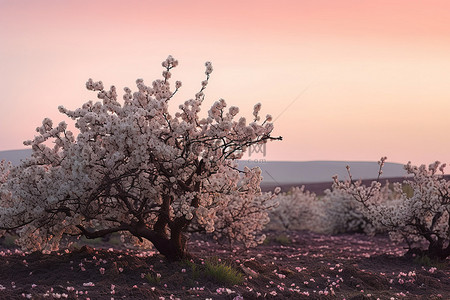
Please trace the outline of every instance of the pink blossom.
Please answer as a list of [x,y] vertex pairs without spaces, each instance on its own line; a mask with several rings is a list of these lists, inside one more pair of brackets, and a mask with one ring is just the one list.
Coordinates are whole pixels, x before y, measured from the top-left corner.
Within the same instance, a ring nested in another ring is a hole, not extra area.
[[83,283],[83,286],[88,287],[92,287],[96,285],[92,282],[86,282],[88,283]]

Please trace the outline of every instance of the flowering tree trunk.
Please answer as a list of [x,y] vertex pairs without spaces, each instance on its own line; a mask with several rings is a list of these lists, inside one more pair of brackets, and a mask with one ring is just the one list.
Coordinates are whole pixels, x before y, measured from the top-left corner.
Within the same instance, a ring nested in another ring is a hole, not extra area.
[[186,237],[184,236],[185,228],[181,227],[177,228],[175,225],[172,231],[170,237],[163,233],[159,233],[146,227],[143,223],[137,223],[132,225],[91,232],[80,226],[78,227],[86,238],[91,239],[98,238],[114,232],[123,231],[127,231],[140,239],[144,238],[150,241],[160,253],[170,260],[181,260],[190,257],[186,248]]

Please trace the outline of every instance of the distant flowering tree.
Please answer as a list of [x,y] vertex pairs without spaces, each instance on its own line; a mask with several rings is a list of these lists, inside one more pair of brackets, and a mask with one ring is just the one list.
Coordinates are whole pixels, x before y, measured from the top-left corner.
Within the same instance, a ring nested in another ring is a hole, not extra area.
[[317,227],[318,223],[324,221],[320,218],[322,217],[323,208],[321,204],[324,202],[315,195],[316,194],[306,190],[304,185],[300,187],[293,187],[287,192],[279,194],[276,199],[277,207],[270,211],[270,218],[273,223],[280,226],[286,230],[321,230]]
[[[324,195],[319,196],[307,190],[303,186],[293,188],[287,192],[279,194],[276,199],[278,206],[270,211],[270,218],[272,227],[285,229],[306,230],[327,234],[350,233],[356,232],[361,233],[374,234],[384,230],[382,227],[375,227],[366,215],[364,211],[364,206],[344,190],[337,188],[328,189],[324,191]],[[386,184],[380,191],[386,201],[390,201],[396,197],[390,189],[390,185]],[[360,185],[362,182],[355,182],[355,185]]]
[[347,233],[367,233],[372,228],[371,223],[364,214],[362,210],[362,205],[358,202],[354,200],[352,196],[339,189],[331,188],[333,189],[327,189],[323,198],[325,203],[324,208],[323,221],[327,232],[332,234]]
[[[363,233],[371,235],[387,231],[384,227],[379,225],[368,217],[365,206],[359,201],[355,201],[354,196],[344,189],[334,184],[331,189],[326,190],[323,197],[325,213],[324,214],[324,220],[326,231],[334,234],[343,233]],[[391,205],[398,201],[399,194],[392,190],[393,185],[387,181],[385,185],[380,185],[379,180],[375,182],[378,188],[377,199],[372,198],[373,204],[381,202],[385,205]],[[362,185],[362,181],[351,181],[350,182],[356,189]]]
[[[349,193],[353,198],[364,206],[364,212],[374,225],[383,227],[389,232],[392,239],[407,242],[409,249],[409,253],[424,255],[434,259],[444,259],[450,256],[450,183],[444,176],[445,163],[436,162],[427,167],[423,165],[418,167],[408,163],[405,168],[410,177],[403,182],[403,186],[399,184],[394,184],[394,191],[398,196],[398,201],[384,201],[381,185],[377,180],[368,187],[358,184],[354,184],[351,180],[346,182],[339,182],[335,176],[335,186]],[[380,174],[386,157],[380,160]],[[412,195],[402,189],[406,186],[412,190]],[[425,250],[420,247],[424,244],[429,245]]]
[[74,120],[79,133],[75,136],[63,121],[55,127],[50,119],[44,119],[34,139],[24,142],[32,147],[32,157],[10,171],[7,179],[1,179],[0,229],[17,229],[20,235],[19,244],[28,249],[56,250],[63,234],[86,236],[90,238],[101,237],[114,232],[126,232],[140,239],[148,239],[167,259],[178,260],[187,256],[185,233],[191,230],[216,233],[253,246],[259,239],[258,232],[267,221],[267,199],[274,195],[261,194],[260,186],[261,177],[259,168],[238,171],[234,160],[240,158],[249,146],[280,138],[271,136],[273,128],[270,114],[261,120],[259,112],[262,105],[255,104],[252,121],[248,123],[244,117],[237,119],[239,109],[233,106],[228,109],[225,101],[221,99],[213,104],[204,117],[199,115],[205,96],[203,92],[207,85],[212,71],[212,63],[206,62],[206,78],[195,98],[182,103],[173,117],[169,111],[169,101],[182,85],[178,80],[173,91],[169,82],[171,71],[179,63],[170,55],[163,63],[163,78],[147,86],[142,79],[138,79],[136,93],[126,87],[122,105],[118,100],[115,87],[105,90],[102,83],[90,79],[86,84],[87,89],[98,92],[99,102],[88,101],[80,108],[71,111],[60,105],[59,111]]

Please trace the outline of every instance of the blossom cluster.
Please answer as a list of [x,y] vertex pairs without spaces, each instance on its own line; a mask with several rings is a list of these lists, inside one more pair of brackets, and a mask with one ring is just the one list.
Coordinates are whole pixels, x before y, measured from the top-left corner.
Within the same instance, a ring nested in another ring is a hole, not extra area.
[[263,242],[267,236],[260,233],[270,220],[269,215],[270,211],[277,206],[276,197],[276,193],[263,193],[260,191],[261,171],[258,167],[251,169],[244,167],[244,175],[236,182],[237,177],[228,183],[238,187],[238,189],[232,189],[228,187],[228,192],[224,195],[219,208],[216,212],[214,238],[222,242],[226,242],[231,246],[237,243],[243,244],[245,248],[253,247]]

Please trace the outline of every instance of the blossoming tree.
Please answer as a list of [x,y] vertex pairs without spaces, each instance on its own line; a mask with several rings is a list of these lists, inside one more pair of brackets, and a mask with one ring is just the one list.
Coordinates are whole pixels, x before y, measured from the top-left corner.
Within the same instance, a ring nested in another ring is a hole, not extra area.
[[[325,190],[323,195],[318,196],[302,187],[291,188],[288,192],[277,195],[275,200],[279,205],[270,211],[270,219],[272,228],[281,229],[307,230],[324,234],[330,234],[363,232],[371,235],[385,231],[381,226],[375,227],[365,213],[363,204],[355,200],[347,191],[335,186],[334,188]],[[380,194],[384,202],[396,201],[396,194],[390,189],[391,185],[388,183],[380,189]],[[358,187],[362,183],[358,181],[353,183]]]
[[280,227],[285,230],[312,230],[312,228],[316,229],[318,226],[317,221],[321,223],[324,220],[318,220],[321,217],[322,203],[315,193],[305,190],[305,186],[293,187],[287,192],[279,194],[276,199],[278,206],[270,212],[270,220],[274,223],[275,228]]
[[[137,80],[137,91],[133,93],[128,87],[124,89],[123,103],[119,103],[115,86],[106,91],[101,83],[90,79],[86,84],[87,89],[98,92],[99,102],[88,101],[80,108],[73,110],[60,106],[59,111],[75,121],[78,134],[71,133],[64,121],[55,126],[47,117],[37,129],[38,135],[24,144],[32,146],[32,157],[10,171],[1,186],[0,229],[8,230],[17,229],[20,235],[19,244],[28,249],[56,250],[63,234],[83,235],[89,238],[101,237],[114,232],[126,232],[140,239],[147,239],[168,259],[177,260],[187,256],[185,233],[191,230],[213,232],[217,223],[219,232],[253,246],[258,237],[256,233],[267,220],[268,199],[271,195],[262,194],[259,187],[261,179],[259,168],[238,171],[235,162],[249,146],[281,138],[271,136],[273,128],[270,115],[260,119],[261,104],[255,104],[252,121],[248,123],[244,117],[237,119],[239,108],[232,106],[228,109],[225,100],[216,101],[202,118],[199,114],[205,97],[203,92],[207,85],[212,71],[211,63],[206,63],[206,77],[199,92],[191,99],[179,106],[179,111],[173,115],[169,111],[169,101],[182,85],[178,80],[173,90],[170,85],[171,69],[177,66],[177,60],[170,56],[163,62],[163,78],[147,86],[142,79]],[[234,215],[234,227],[226,226],[224,219],[230,220],[238,207],[240,216]],[[252,202],[261,204],[256,209]]]
[[[444,175],[445,164],[436,161],[427,168],[424,164],[418,167],[408,163],[405,168],[410,177],[401,184],[394,184],[394,192],[397,196],[397,201],[386,201],[381,184],[377,181],[372,182],[371,186],[366,186],[359,184],[355,184],[351,181],[339,182],[335,176],[335,186],[346,191],[365,207],[364,213],[376,227],[381,227],[387,230],[393,240],[407,242],[410,254],[426,255],[433,259],[445,259],[450,256],[450,183]],[[383,165],[386,158],[380,160],[380,173]],[[406,186],[411,189],[412,194],[402,189]],[[424,244],[428,245],[426,249],[420,248]]]

